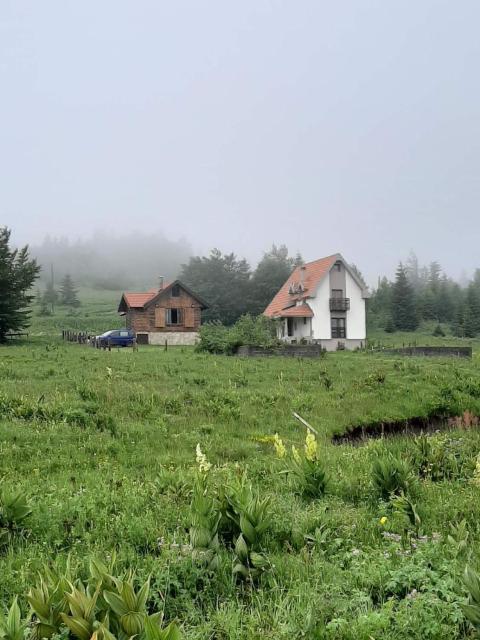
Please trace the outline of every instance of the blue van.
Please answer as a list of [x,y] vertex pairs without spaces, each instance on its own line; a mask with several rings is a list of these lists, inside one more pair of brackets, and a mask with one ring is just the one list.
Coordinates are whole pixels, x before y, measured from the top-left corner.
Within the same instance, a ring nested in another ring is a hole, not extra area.
[[96,337],[96,346],[101,348],[110,346],[123,347],[128,347],[134,344],[136,335],[134,331],[128,330],[110,330]]

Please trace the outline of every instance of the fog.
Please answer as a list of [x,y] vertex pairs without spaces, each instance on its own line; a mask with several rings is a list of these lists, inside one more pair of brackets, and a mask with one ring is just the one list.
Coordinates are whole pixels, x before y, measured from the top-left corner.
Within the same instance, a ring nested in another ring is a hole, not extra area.
[[[94,254],[72,258],[72,271],[95,269],[114,279],[121,265],[141,285],[173,272],[188,253],[205,253],[214,246],[256,262],[273,241],[310,260],[339,251],[362,270],[371,285],[379,274],[393,275],[398,260],[414,250],[423,264],[436,259],[455,277],[478,268],[480,172],[480,93],[478,88],[480,3],[476,0],[430,0],[398,2],[366,0],[285,2],[280,0],[211,1],[115,0],[73,2],[62,0],[6,0],[0,4],[0,223],[10,226],[14,243],[30,243],[40,252],[45,236],[68,237],[73,245],[93,237]],[[114,238],[137,237],[137,248],[117,242]]]
[[187,262],[192,253],[191,247],[185,240],[171,241],[159,234],[147,235],[141,232],[121,236],[105,233],[97,233],[88,238],[72,242],[67,238],[46,238],[40,245],[31,247],[31,252],[42,267],[40,278],[45,282],[50,280],[53,272],[54,280],[58,282],[68,272],[78,284],[99,288],[116,290],[134,287],[148,289],[158,286],[160,277],[172,279],[178,276],[182,264]]

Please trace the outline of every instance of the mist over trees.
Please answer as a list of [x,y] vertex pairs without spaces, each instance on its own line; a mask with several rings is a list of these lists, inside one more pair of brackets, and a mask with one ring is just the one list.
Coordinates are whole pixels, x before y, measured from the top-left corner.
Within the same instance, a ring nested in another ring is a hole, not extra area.
[[50,279],[50,266],[54,267],[55,281],[60,283],[68,273],[78,285],[102,289],[121,290],[130,288],[147,289],[157,285],[160,276],[170,279],[177,276],[181,267],[192,255],[192,249],[188,242],[182,239],[175,241],[170,240],[159,234],[134,233],[122,236],[102,232],[95,233],[88,239],[72,241],[65,238],[53,238],[48,235],[40,245],[31,247],[31,253],[42,267],[41,278],[45,283]]
[[437,334],[441,336],[441,324],[447,325],[454,335],[461,337],[474,337],[480,334],[480,269],[477,269],[472,280],[463,287],[445,274],[439,262],[435,261],[427,265],[420,265],[416,255],[412,252],[405,262],[399,264],[394,283],[384,277],[379,280],[377,288],[368,303],[370,327],[383,328],[390,332],[398,330],[412,331],[422,322],[432,321],[437,324]]

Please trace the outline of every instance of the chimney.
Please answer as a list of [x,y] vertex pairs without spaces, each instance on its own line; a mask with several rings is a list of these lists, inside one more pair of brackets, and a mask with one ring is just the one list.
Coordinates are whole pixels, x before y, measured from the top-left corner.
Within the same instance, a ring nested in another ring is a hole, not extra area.
[[304,285],[304,280],[306,267],[303,264],[300,268],[300,284],[302,287],[303,289]]
[[161,291],[164,287],[164,276],[159,276],[159,291]]

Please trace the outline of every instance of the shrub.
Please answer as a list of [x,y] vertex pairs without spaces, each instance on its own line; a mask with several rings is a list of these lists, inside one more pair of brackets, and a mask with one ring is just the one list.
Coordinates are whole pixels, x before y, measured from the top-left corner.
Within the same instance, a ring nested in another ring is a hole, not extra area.
[[[194,489],[191,507],[192,518],[190,530],[190,541],[192,548],[192,558],[195,563],[209,571],[214,571],[218,568],[219,562],[219,548],[218,527],[221,517],[221,513],[219,509],[218,502],[208,489],[204,476],[202,476],[197,479]],[[197,458],[200,456],[197,451]],[[206,464],[206,458],[203,464]],[[198,450],[202,456],[200,449]]]
[[312,431],[308,431],[306,437],[303,455],[292,445],[291,456],[287,458],[287,451],[282,441],[276,433],[273,442],[277,457],[287,460],[287,467],[286,472],[293,475],[296,488],[300,494],[307,498],[321,498],[325,493],[327,488],[328,482],[327,474],[318,454],[318,444]]
[[4,616],[3,612],[0,607],[0,638],[3,640],[24,640],[26,630],[28,621],[22,622],[20,609],[17,602],[17,598],[14,598],[13,602],[7,616]]
[[395,325],[392,318],[390,317],[389,317],[385,325],[385,332],[388,333],[394,333],[396,330]]
[[478,575],[471,567],[467,566],[464,573],[463,581],[468,593],[468,602],[460,605],[465,616],[473,626],[477,632],[480,631],[480,580]]
[[136,591],[132,574],[119,578],[112,576],[114,560],[109,567],[93,559],[90,563],[90,574],[87,580],[76,579],[71,576],[69,568],[64,576],[46,568],[38,586],[31,589],[27,598],[36,617],[31,638],[49,638],[60,633],[66,627],[76,640],[88,640],[92,638],[99,640],[111,640],[136,636],[140,637],[144,640],[180,640],[178,628],[173,623],[164,629],[160,628],[161,614],[155,613],[150,615],[147,606],[150,585],[148,580]]
[[261,553],[264,534],[272,526],[272,515],[270,511],[270,501],[269,497],[263,498],[253,492],[251,484],[244,484],[232,490],[227,498],[230,507],[227,511],[227,516],[231,518],[240,534],[236,540],[235,547],[236,563],[233,570],[234,576],[240,579],[252,581],[258,578],[269,567],[269,562],[265,555]]
[[432,335],[436,337],[443,337],[446,335],[441,325],[437,323],[436,327],[435,327]]
[[408,464],[403,460],[394,458],[391,454],[386,456],[377,458],[374,462],[372,468],[372,484],[374,489],[379,496],[384,499],[388,499],[393,495],[400,495],[402,492],[407,493],[409,488],[411,472]]
[[0,544],[9,542],[14,533],[20,531],[24,528],[25,521],[30,515],[32,511],[25,494],[19,491],[12,493],[8,493],[2,490],[0,493]]
[[412,462],[419,475],[424,478],[428,478],[435,481],[441,481],[447,479],[457,479],[461,477],[467,477],[473,464],[473,460],[469,452],[463,448],[466,447],[461,439],[452,437],[448,434],[430,436],[424,435],[417,436],[413,441],[414,445],[413,449]]
[[232,355],[238,347],[242,345],[256,346],[266,348],[272,348],[279,343],[276,337],[276,329],[275,322],[263,316],[254,317],[249,315],[243,315],[231,328],[218,323],[208,323],[202,326],[199,333],[200,339],[197,345],[197,350],[213,353]]

